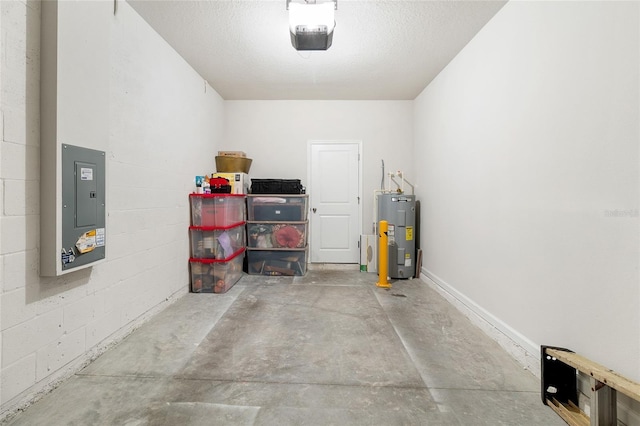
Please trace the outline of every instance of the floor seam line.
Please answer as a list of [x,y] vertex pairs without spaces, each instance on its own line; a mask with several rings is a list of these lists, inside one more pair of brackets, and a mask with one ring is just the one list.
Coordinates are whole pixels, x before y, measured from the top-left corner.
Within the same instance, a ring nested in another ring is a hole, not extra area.
[[337,383],[320,383],[298,382],[269,381],[251,380],[222,379],[218,378],[200,378],[184,377],[173,375],[164,376],[142,375],[132,375],[124,374],[120,375],[106,374],[77,374],[78,377],[108,378],[119,379],[123,378],[158,379],[165,379],[181,381],[236,383],[274,385],[297,385],[320,386],[351,387],[374,388],[394,388],[403,389],[428,390],[429,388],[425,386],[384,384],[359,384]]

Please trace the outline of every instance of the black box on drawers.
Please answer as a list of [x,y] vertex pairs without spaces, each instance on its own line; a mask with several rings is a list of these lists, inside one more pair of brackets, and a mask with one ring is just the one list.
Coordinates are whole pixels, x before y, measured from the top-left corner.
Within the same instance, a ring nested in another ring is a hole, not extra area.
[[257,179],[251,178],[251,194],[304,194],[304,189],[299,179]]

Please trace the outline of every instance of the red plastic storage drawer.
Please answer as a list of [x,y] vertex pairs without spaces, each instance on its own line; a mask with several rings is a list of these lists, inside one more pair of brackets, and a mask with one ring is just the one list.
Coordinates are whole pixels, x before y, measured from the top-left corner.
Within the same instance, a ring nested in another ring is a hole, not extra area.
[[191,291],[195,293],[223,293],[227,291],[242,277],[245,248],[242,248],[228,258],[223,260],[211,259],[202,259],[190,258],[191,276]]
[[190,194],[192,222],[192,226],[213,227],[228,227],[245,220],[245,195],[241,194]]
[[229,257],[241,248],[245,246],[245,222],[240,222],[231,226],[219,228],[217,227],[204,227],[192,226],[189,228],[191,241],[191,257],[205,259],[224,259]]

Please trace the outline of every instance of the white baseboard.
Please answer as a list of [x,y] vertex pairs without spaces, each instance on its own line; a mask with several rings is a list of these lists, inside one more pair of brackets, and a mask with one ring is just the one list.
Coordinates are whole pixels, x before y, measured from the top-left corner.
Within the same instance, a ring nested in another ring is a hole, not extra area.
[[[447,300],[504,349],[526,369],[533,373],[537,378],[541,379],[540,362],[540,347],[478,305],[472,300],[426,269],[422,268],[420,278]],[[640,403],[620,393],[618,397],[618,425],[640,425]],[[590,382],[581,376],[578,384],[582,395],[581,402],[581,408],[588,413],[589,408]]]
[[541,377],[540,366],[540,346],[530,340],[480,306],[474,301],[463,294],[424,267],[421,270],[420,278],[433,288],[491,338],[495,341],[526,369],[539,378]]
[[360,267],[358,263],[352,264],[326,263],[325,263],[307,263],[307,270],[359,270]]

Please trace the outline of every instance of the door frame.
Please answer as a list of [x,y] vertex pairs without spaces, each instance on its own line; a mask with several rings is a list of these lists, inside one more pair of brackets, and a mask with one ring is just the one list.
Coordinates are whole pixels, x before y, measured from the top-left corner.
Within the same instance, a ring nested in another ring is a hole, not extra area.
[[[359,239],[362,234],[363,202],[363,169],[362,164],[363,160],[362,145],[362,140],[341,140],[314,139],[307,141],[307,179],[306,192],[309,196],[308,214],[309,220],[309,230],[313,229],[311,223],[314,216],[310,213],[313,205],[313,183],[311,178],[312,154],[312,145],[336,145],[353,144],[357,145],[358,149],[358,196],[359,200],[358,205],[358,248],[360,244]],[[310,253],[309,258],[309,263],[323,263],[314,260]],[[309,241],[313,240],[314,236],[312,233],[309,237]],[[360,260],[356,260],[357,265]]]

